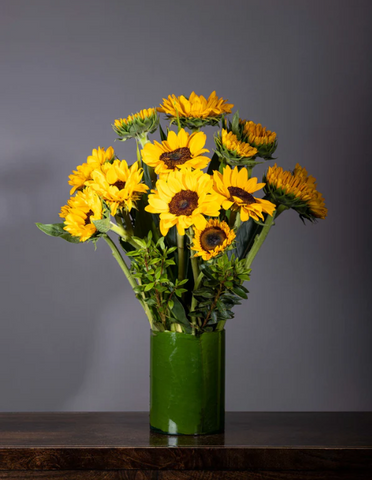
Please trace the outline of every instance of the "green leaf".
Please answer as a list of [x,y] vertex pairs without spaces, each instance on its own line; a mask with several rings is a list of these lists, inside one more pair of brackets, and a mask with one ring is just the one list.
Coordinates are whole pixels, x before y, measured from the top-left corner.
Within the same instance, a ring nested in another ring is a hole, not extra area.
[[110,217],[105,218],[100,220],[93,220],[93,223],[94,225],[100,233],[107,233],[110,229]]
[[238,140],[240,136],[239,121],[240,117],[239,116],[239,111],[238,111],[234,114],[232,122],[232,131],[236,136],[237,134]]
[[212,157],[211,161],[208,167],[207,173],[210,175],[212,175],[214,171],[218,171],[219,169],[220,161],[218,156],[215,152]]
[[245,299],[249,298],[248,297],[245,291],[240,287],[237,286],[232,289],[234,293],[240,297]]
[[252,218],[247,221],[242,223],[237,232],[236,239],[236,247],[235,251],[239,259],[245,258],[247,254],[249,249],[253,243],[255,236],[258,232],[259,227],[253,220]]
[[187,329],[187,331],[191,332],[191,326],[189,320],[188,320],[183,306],[179,299],[177,297],[173,297],[174,303],[173,310],[172,308],[172,313],[178,322],[185,326],[185,329]]
[[214,298],[215,296],[215,295],[214,291],[209,288],[203,287],[193,292],[193,295],[198,297],[200,296],[206,298]]
[[144,289],[144,291],[148,291],[152,289],[154,287],[154,283],[150,283],[146,284],[146,285]]
[[159,130],[161,141],[163,141],[167,140],[167,136],[163,130],[160,123],[159,124]]
[[80,241],[79,237],[75,237],[71,235],[62,227],[64,227],[64,223],[47,224],[37,223],[36,224],[36,225],[41,231],[50,236],[57,237],[61,238],[71,243],[85,243]]

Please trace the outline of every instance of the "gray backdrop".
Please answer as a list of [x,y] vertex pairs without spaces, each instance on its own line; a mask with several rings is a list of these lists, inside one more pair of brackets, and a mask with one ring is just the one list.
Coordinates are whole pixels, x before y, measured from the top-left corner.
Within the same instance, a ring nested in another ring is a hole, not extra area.
[[372,406],[371,355],[372,325],[371,319],[370,174],[371,57],[369,52],[371,3],[367,1],[299,0],[160,1],[70,0],[6,0],[1,2],[0,38],[1,42],[1,161],[0,200],[1,250],[0,409],[4,411],[77,410],[148,410],[149,332],[147,320],[105,244],[76,246],[42,235],[33,222],[57,222],[59,209],[68,197],[67,177],[75,166],[85,161],[93,147],[114,145],[121,159],[134,160],[134,143],[115,143],[110,124],[114,119],[157,104],[170,93],[189,95],[192,90],[208,96],[212,89],[238,107],[242,117],[261,122],[278,133],[279,145],[277,155],[282,166],[290,169],[299,161],[318,179],[318,188],[325,196],[329,214],[327,220],[304,226],[293,211],[282,215],[253,265],[249,301],[236,310],[236,318],[227,324],[227,410],[370,410]]

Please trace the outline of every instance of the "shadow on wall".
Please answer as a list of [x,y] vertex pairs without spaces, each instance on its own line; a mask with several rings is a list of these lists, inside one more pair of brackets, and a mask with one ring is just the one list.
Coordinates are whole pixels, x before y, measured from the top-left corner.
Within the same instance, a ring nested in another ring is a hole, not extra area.
[[[114,370],[113,378],[120,383],[120,373],[130,360],[120,340],[121,331],[127,335],[128,329],[123,324],[125,306],[119,296],[133,295],[129,287],[125,291],[125,279],[102,242],[95,253],[92,245],[75,245],[46,236],[36,228],[35,221],[58,221],[59,196],[66,198],[66,185],[61,186],[61,191],[53,191],[51,163],[56,160],[46,153],[27,160],[22,166],[18,158],[28,158],[17,154],[15,161],[1,167],[0,184],[0,210],[1,242],[0,259],[2,267],[2,314],[0,342],[0,411],[32,411],[64,410],[69,402],[77,408],[94,406],[94,385],[102,395],[101,385],[106,386],[108,398],[113,384],[106,381]],[[145,323],[139,306],[133,314],[133,321],[138,318]],[[82,383],[88,391],[88,399],[82,394],[84,401],[79,402]],[[99,387],[92,372],[98,368]],[[87,382],[86,377],[93,378],[93,388]],[[136,348],[136,342],[126,342]],[[97,351],[102,353],[102,357],[97,358]]]
[[[92,350],[89,364],[86,369],[84,377],[76,394],[72,394],[63,405],[63,409],[75,411],[80,410],[96,411],[107,410],[119,411],[128,410],[149,410],[149,354],[150,332],[148,323],[141,306],[134,298],[134,294],[129,288],[121,292],[111,296],[100,307],[92,334]],[[122,282],[127,282],[124,277]]]
[[[44,154],[40,157],[34,157],[30,158],[28,154],[18,155],[14,160],[9,162],[6,166],[0,165],[0,225],[3,233],[4,229],[15,225],[22,226],[29,221],[31,222],[35,213],[39,211],[43,196],[37,193],[45,188],[52,177],[52,170],[48,156]],[[18,162],[20,158],[26,159],[23,163]]]

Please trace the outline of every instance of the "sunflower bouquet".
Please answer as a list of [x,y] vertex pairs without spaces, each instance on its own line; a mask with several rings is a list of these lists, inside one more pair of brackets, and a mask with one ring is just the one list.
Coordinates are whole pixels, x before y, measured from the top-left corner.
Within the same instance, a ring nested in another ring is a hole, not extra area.
[[[294,209],[303,220],[325,219],[327,212],[323,197],[317,190],[315,178],[297,163],[293,171],[285,171],[275,164],[268,168],[261,181],[251,173],[257,164],[272,160],[277,146],[277,134],[250,120],[242,120],[237,112],[228,120],[234,106],[213,93],[207,99],[192,92],[189,97],[171,95],[157,108],[150,108],[114,121],[112,126],[120,141],[135,139],[137,146],[137,159],[131,165],[118,157],[112,147],[94,149],[86,162],[78,166],[69,177],[71,199],[60,210],[61,223],[36,225],[45,233],[77,244],[104,240],[127,278],[147,316],[153,331],[167,331],[198,335],[204,332],[223,330],[227,320],[234,317],[233,307],[247,297],[248,291],[244,283],[250,279],[251,265],[276,219],[286,210]],[[220,128],[214,137],[215,147],[213,155],[205,148],[207,135],[201,129],[207,125]],[[165,114],[167,127],[162,129],[159,113]],[[155,132],[159,135],[158,140],[148,139]]]

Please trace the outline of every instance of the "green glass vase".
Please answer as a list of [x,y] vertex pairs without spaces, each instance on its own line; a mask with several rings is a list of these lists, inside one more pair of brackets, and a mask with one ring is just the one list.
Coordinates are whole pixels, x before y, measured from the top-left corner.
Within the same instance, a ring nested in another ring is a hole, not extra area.
[[150,371],[150,425],[152,430],[159,433],[179,435],[195,435],[217,433],[224,432],[225,394],[225,330],[212,332],[207,332],[197,336],[173,332],[151,332]]

